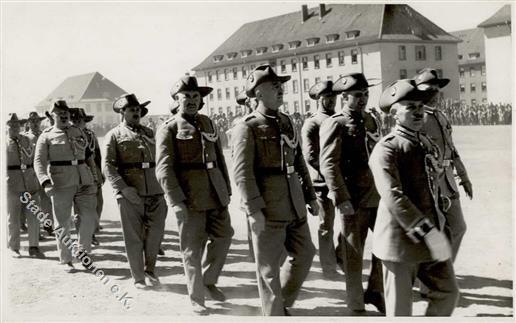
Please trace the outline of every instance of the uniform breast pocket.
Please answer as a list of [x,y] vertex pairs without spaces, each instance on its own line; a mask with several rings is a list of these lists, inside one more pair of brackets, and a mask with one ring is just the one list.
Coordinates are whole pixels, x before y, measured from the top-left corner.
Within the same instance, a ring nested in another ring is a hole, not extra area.
[[195,136],[189,136],[185,138],[181,137],[182,138],[176,137],[176,141],[177,153],[181,161],[190,162],[194,161],[198,159],[202,160],[202,150],[199,138]]
[[259,156],[260,155],[269,157],[274,155],[279,154],[279,138],[277,133],[272,128],[268,127],[264,127],[262,128],[258,128],[256,134],[256,143]]
[[133,156],[139,156],[141,155],[139,146],[137,141],[130,138],[122,138],[117,143],[121,159],[127,159],[129,160],[134,159]]

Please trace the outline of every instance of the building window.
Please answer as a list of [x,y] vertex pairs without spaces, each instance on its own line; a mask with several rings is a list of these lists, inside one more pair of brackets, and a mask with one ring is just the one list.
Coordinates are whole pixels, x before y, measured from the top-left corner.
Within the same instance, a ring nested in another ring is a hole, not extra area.
[[209,95],[209,100],[212,101],[214,100],[214,95],[215,94],[211,93]]
[[221,89],[217,89],[217,98],[218,100],[222,100],[222,91]]
[[326,35],[326,43],[333,43],[337,40],[339,39],[339,34],[328,34],[330,35]]
[[461,68],[460,66],[459,71],[460,78],[464,78],[464,74],[465,70],[462,66]]
[[312,47],[317,44],[318,44],[319,40],[319,38],[315,37],[307,39],[307,47]]
[[485,65],[482,65],[481,68],[481,75],[484,76],[486,75],[486,69]]
[[319,59],[319,55],[314,55],[314,67],[315,69],[319,69],[320,67]]
[[283,90],[283,94],[288,94],[288,87],[286,83],[285,82],[282,86]]
[[220,81],[220,75],[218,70],[216,70],[216,81]]
[[297,80],[293,80],[292,83],[293,93],[298,93],[298,82]]
[[253,71],[254,71],[255,67],[255,65],[253,64],[251,65],[250,66],[250,70]]
[[357,64],[358,62],[358,50],[356,49],[352,49],[351,52],[351,63],[353,64]]
[[252,54],[252,50],[248,50],[250,49],[246,50],[242,50],[241,53],[241,57],[244,58]]
[[229,80],[228,72],[227,69],[224,69],[224,78],[226,81]]
[[309,84],[309,79],[303,79],[303,90],[304,92],[308,92],[309,90],[310,85]]
[[239,93],[239,88],[238,87],[234,87],[234,96],[236,99]]
[[487,89],[486,82],[482,82],[481,84],[481,88],[482,92],[485,92]]
[[327,53],[325,54],[326,62],[326,67],[328,68],[332,67],[332,55],[331,53]]
[[472,60],[476,60],[476,59],[480,58],[480,53],[476,52],[474,53],[469,53],[468,55],[468,59]]
[[85,107],[86,112],[90,112],[90,107],[91,107],[89,103],[87,103],[86,102]]
[[310,100],[305,100],[305,113],[309,111],[310,111],[311,107],[310,104]]
[[294,112],[299,112],[299,103],[298,101],[294,101]]
[[238,70],[235,66],[233,69],[233,78],[235,81],[238,77]]
[[438,61],[442,60],[442,47],[440,46],[435,46],[435,60]]
[[406,79],[407,77],[407,70],[405,69],[400,69],[400,79]]
[[210,72],[207,73],[208,78],[208,82],[211,83],[212,81],[212,73]]
[[292,58],[291,63],[292,72],[296,72],[297,70],[297,59],[293,59]]
[[237,58],[235,57],[239,54],[236,52],[233,52],[229,53],[226,55],[228,60],[233,60],[231,59]]
[[415,46],[415,60],[418,61],[426,60],[426,50],[425,46]]
[[308,58],[306,57],[302,57],[302,66],[303,70],[307,70],[308,68]]
[[461,93],[465,93],[465,88],[464,84],[460,84],[460,91]]
[[267,52],[267,47],[260,47],[256,49],[256,55],[261,55]]
[[280,63],[281,71],[282,73],[286,73],[286,67],[285,60],[281,60]]
[[476,92],[476,84],[474,83],[470,83],[470,92]]
[[470,77],[474,77],[475,75],[475,68],[474,67],[470,67]]
[[289,47],[289,50],[295,49],[299,47],[301,45],[301,41],[292,41],[288,43]]
[[406,60],[406,47],[404,45],[400,45],[399,48],[399,60],[403,61]]
[[242,72],[242,77],[245,78],[247,77],[247,71],[245,67],[246,66],[242,66],[241,70]]
[[272,52],[275,53],[283,49],[283,44],[276,44],[272,46]]
[[289,106],[288,102],[284,102],[284,110],[288,115],[289,113]]
[[108,103],[110,102],[106,103],[105,104],[104,110],[107,111],[112,111],[112,103]]
[[436,69],[437,74],[438,78],[443,78],[443,73],[442,69]]
[[476,99],[471,99],[471,103],[472,105],[476,105]]
[[227,88],[225,89],[226,99],[230,99],[230,88]]
[[320,77],[316,77],[315,80],[315,84],[320,83],[321,80]]
[[338,54],[338,58],[339,64],[340,66],[345,65],[345,52],[343,51],[339,51]]
[[461,54],[459,54],[458,57],[459,60],[463,59],[463,55]]
[[483,98],[482,101],[482,103],[487,103],[487,98]]

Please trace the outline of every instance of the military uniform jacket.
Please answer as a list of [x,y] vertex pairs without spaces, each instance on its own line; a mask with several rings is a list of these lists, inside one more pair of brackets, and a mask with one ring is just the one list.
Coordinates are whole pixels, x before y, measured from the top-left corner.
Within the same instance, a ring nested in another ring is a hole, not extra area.
[[102,167],[102,162],[100,146],[96,135],[91,129],[86,128],[84,131],[88,138],[89,150],[93,152],[93,157],[94,163],[96,167],[97,173],[100,174]]
[[223,207],[229,204],[231,192],[229,176],[223,153],[221,142],[216,128],[208,116],[198,114],[189,120],[180,114],[176,114],[168,120],[159,128],[157,138],[157,177],[167,196],[169,202],[173,205],[183,202],[190,208],[201,211]]
[[[16,138],[7,137],[7,151],[6,162],[8,170],[7,171],[7,188],[13,192],[34,192],[40,189],[40,187],[33,166],[34,148],[28,137],[20,133]],[[19,169],[8,169],[14,167]]]
[[[37,140],[34,162],[36,174],[40,183],[50,180],[54,187],[59,188],[68,187],[76,185],[90,185],[94,183],[94,179],[96,175],[96,171],[88,166],[93,164],[91,157],[92,153],[88,148],[88,139],[84,132],[78,127],[72,125],[60,130],[55,125],[44,130]],[[72,161],[78,161],[79,163],[75,165],[50,165],[54,162],[69,162]]]
[[419,138],[420,134],[401,127],[397,125],[392,132],[384,137],[374,148],[369,162],[374,178],[376,186],[381,197],[375,225],[373,245],[373,252],[379,259],[400,262],[423,262],[432,260],[429,250],[424,242],[415,243],[407,234],[422,220],[426,218],[437,227],[441,227],[442,221],[438,215],[434,198],[434,194],[429,183],[430,175],[434,180],[440,175],[426,172],[426,159],[430,149]]
[[320,140],[319,135],[320,127],[324,120],[332,116],[324,112],[319,111],[307,120],[306,119],[301,131],[302,141],[302,152],[308,168],[311,179],[312,179],[314,188],[322,188],[326,187],[323,176],[320,171],[319,154],[320,156]]
[[354,208],[365,207],[377,207],[379,199],[371,172],[368,165],[369,154],[379,137],[380,127],[370,113],[354,112],[344,107],[342,113],[334,115],[323,122],[320,131],[320,144],[321,148],[320,159],[320,170],[329,189],[328,196],[336,206],[349,199]]
[[459,191],[454,176],[453,171],[454,167],[461,182],[468,182],[469,180],[465,167],[454,145],[452,138],[452,128],[450,122],[440,110],[426,106],[425,109],[424,125],[421,131],[427,134],[430,139],[437,144],[441,152],[442,159],[442,163],[445,168],[440,187],[443,195],[452,198],[459,198]]
[[140,125],[133,127],[121,122],[119,125],[109,131],[106,135],[106,142],[103,166],[103,171],[106,178],[111,184],[115,192],[116,198],[122,198],[121,191],[128,186],[136,188],[140,196],[148,196],[164,194],[157,180],[155,172],[155,142],[152,130],[144,126]]
[[282,113],[278,113],[277,117],[267,116],[258,110],[248,115],[243,121],[235,127],[233,153],[234,177],[241,194],[241,208],[247,215],[261,210],[269,221],[292,221],[293,217],[302,218],[306,217],[306,203],[315,199],[315,194],[296,134],[293,124],[289,117]]

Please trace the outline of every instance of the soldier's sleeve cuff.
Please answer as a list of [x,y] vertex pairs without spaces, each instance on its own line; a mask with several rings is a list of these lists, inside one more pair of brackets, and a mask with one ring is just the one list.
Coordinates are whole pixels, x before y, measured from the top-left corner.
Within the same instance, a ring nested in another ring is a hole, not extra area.
[[407,232],[408,237],[415,243],[418,243],[424,240],[424,236],[434,228],[434,225],[426,218],[424,218],[420,220],[410,229]]
[[125,182],[121,176],[116,176],[118,177],[113,178],[111,182],[112,182],[112,186],[115,191],[120,191],[120,192],[125,188],[129,186],[125,183]]
[[343,186],[335,190],[330,190],[328,194],[328,198],[333,202],[335,206],[339,205],[345,201],[350,200],[351,198],[345,186]]
[[172,205],[178,204],[186,200],[186,197],[183,191],[180,187],[176,187],[176,188],[168,190],[167,191],[167,195],[169,200]]
[[50,178],[48,176],[44,176],[40,178],[39,181],[40,185],[43,186],[43,184],[47,181],[51,182]]
[[256,212],[261,211],[261,209],[265,208],[265,202],[261,196],[258,197],[253,199],[242,203],[244,203],[243,207],[245,211],[247,214],[251,214]]
[[309,203],[311,201],[316,200],[316,196],[315,191],[312,186],[305,192],[304,196],[306,203]]

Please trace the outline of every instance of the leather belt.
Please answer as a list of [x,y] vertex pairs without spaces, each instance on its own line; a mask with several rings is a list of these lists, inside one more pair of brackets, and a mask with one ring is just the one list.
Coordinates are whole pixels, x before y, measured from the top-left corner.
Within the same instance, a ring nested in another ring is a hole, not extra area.
[[50,161],[50,165],[53,166],[74,166],[85,163],[85,160],[67,160],[65,161]]
[[122,163],[117,167],[120,169],[146,169],[153,168],[156,166],[155,162],[137,162],[133,163]]
[[217,168],[217,163],[214,161],[210,161],[212,162],[200,163],[179,163],[177,164],[177,168],[188,169],[212,169]]
[[269,175],[281,175],[285,174],[289,175],[295,173],[295,167],[293,166],[287,166],[284,170],[280,167],[257,168],[257,172],[260,174]]
[[7,170],[25,170],[33,167],[33,164],[22,164],[20,165],[13,165],[7,166]]

